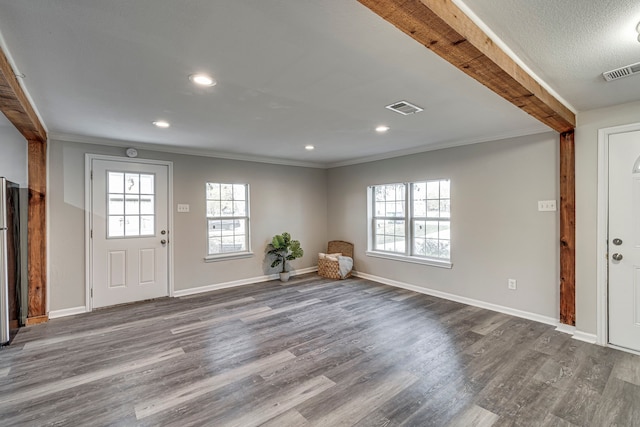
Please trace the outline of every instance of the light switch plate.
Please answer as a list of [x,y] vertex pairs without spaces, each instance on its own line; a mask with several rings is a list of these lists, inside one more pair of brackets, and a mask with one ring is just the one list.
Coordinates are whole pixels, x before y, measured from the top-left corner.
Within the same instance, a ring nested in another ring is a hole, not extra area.
[[557,211],[556,200],[547,200],[545,201],[538,201],[538,211]]
[[190,207],[189,204],[178,204],[177,207],[177,212],[183,213],[187,213],[190,211]]

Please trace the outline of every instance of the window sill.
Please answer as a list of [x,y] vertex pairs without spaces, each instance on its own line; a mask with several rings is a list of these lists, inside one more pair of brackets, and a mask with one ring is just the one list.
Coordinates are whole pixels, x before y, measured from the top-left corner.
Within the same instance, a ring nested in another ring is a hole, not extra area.
[[374,251],[366,251],[367,256],[404,262],[426,265],[435,267],[451,269],[453,265],[451,262],[447,261],[440,260],[406,256]]
[[237,259],[249,258],[254,256],[253,252],[244,252],[240,253],[235,253],[215,255],[209,255],[204,258],[205,262],[214,262],[230,260]]

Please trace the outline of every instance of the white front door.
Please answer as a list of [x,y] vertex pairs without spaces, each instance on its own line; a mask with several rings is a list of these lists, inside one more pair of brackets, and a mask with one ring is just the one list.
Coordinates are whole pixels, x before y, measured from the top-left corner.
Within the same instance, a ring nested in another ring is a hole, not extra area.
[[91,159],[92,183],[91,201],[92,253],[92,307],[101,307],[160,297],[168,295],[168,165]]
[[640,131],[635,131],[609,135],[609,201],[608,262],[609,330],[609,343],[640,352]]

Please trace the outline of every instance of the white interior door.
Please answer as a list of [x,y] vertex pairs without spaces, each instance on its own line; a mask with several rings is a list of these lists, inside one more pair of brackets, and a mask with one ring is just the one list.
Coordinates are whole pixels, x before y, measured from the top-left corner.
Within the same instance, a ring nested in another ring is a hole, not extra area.
[[92,240],[92,307],[101,307],[160,297],[168,295],[168,166],[164,165],[92,159],[92,204],[91,214]]
[[609,343],[640,352],[640,131],[609,135],[609,205],[608,260],[609,330]]

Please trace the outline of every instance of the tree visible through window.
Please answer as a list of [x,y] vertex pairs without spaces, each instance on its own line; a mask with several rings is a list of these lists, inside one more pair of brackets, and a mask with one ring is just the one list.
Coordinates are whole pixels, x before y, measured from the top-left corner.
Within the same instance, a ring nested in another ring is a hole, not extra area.
[[229,254],[249,251],[249,211],[248,184],[206,183],[206,200],[208,240],[208,255],[216,255]]
[[418,182],[377,185],[369,188],[369,198],[372,214],[370,220],[369,247],[371,251],[402,256],[446,261],[450,260],[451,251],[450,236],[450,181],[444,179]]

